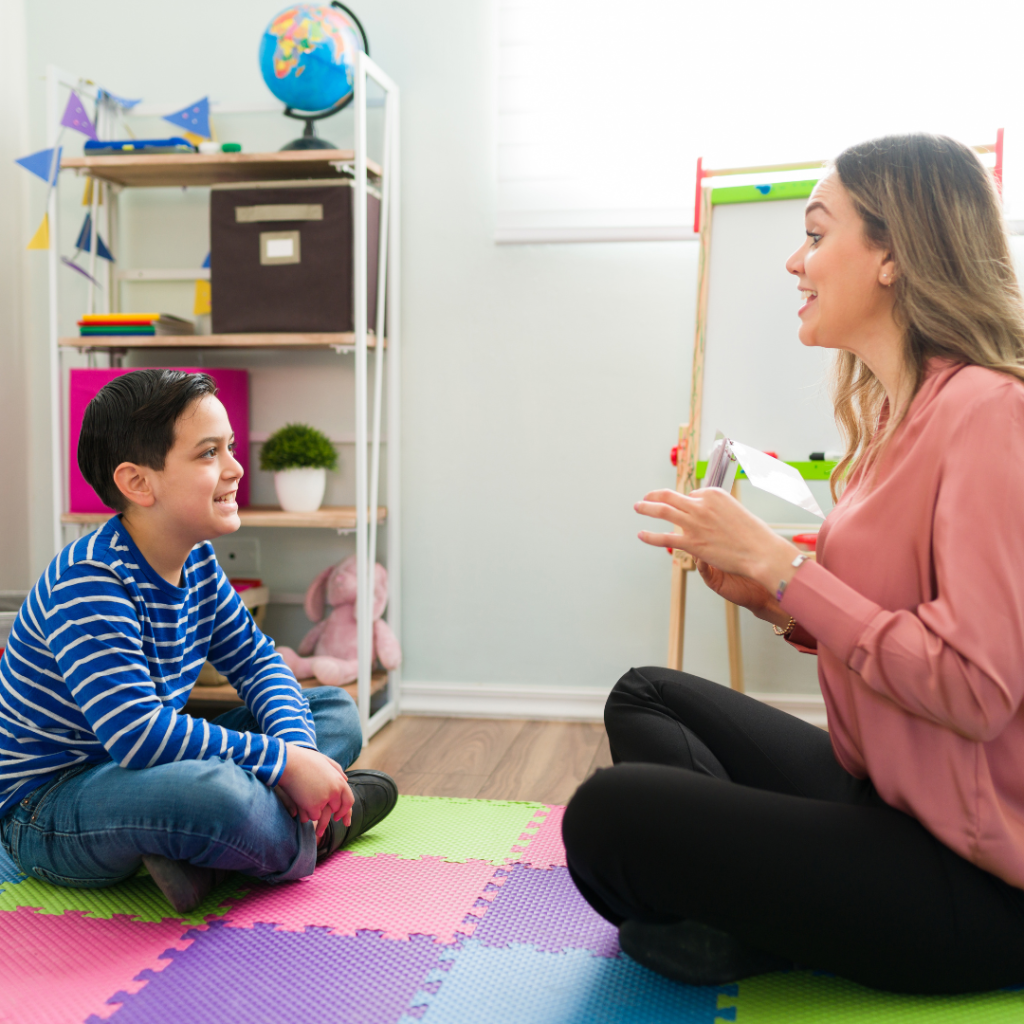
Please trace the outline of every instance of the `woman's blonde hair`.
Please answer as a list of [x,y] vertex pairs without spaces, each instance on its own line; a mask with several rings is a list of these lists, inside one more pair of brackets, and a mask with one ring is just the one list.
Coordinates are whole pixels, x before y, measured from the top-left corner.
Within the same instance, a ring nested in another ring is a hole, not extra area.
[[[913,395],[920,388],[928,358],[937,357],[983,366],[1024,380],[1024,306],[1013,266],[999,198],[993,181],[972,149],[947,137],[923,134],[884,137],[847,148],[832,165],[863,221],[868,245],[887,251],[895,262],[894,316],[903,333],[905,368],[913,377]],[[847,447],[831,476],[833,499],[856,466],[875,461],[905,412],[890,417],[884,429],[876,436],[885,393],[880,382],[862,360],[850,352],[839,351],[834,364],[831,384],[836,420]]]

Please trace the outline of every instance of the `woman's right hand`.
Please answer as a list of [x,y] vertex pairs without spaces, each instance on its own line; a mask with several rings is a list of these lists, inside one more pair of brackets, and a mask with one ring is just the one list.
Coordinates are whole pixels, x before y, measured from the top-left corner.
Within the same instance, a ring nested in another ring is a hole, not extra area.
[[758,618],[783,627],[790,618],[775,598],[768,590],[755,580],[737,574],[725,572],[699,559],[695,559],[696,567],[706,585],[724,599],[734,604],[748,609]]

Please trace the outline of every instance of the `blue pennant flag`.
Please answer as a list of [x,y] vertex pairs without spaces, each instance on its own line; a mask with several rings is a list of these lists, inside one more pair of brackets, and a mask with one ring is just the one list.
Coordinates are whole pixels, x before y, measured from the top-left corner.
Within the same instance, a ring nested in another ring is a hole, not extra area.
[[199,101],[171,114],[165,116],[162,118],[179,128],[205,138],[211,138],[209,118],[209,99],[205,97]]
[[[92,243],[92,232],[91,213],[87,213],[74,247],[80,252],[90,252]],[[112,262],[114,258],[105,244],[101,236],[97,231],[97,256]]]
[[130,110],[142,100],[137,99],[126,99],[116,95],[106,90],[100,90],[101,96],[105,96],[121,107],[124,110]]
[[49,148],[29,155],[25,157],[16,159],[16,163],[22,166],[48,183],[53,184],[50,180],[51,168],[55,179],[60,166],[62,148],[58,150],[56,160],[53,159],[53,149]]
[[211,264],[211,253],[208,252],[201,266],[204,268],[210,268]]

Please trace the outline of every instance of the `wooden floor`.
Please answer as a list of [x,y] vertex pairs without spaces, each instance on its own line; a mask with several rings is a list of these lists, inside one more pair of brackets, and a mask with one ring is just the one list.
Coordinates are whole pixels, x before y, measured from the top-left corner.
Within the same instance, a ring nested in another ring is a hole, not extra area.
[[579,785],[599,768],[612,765],[608,744],[603,725],[591,723],[402,716],[383,728],[371,741],[352,767],[380,769],[393,776],[402,794],[535,801],[556,804],[565,804]]

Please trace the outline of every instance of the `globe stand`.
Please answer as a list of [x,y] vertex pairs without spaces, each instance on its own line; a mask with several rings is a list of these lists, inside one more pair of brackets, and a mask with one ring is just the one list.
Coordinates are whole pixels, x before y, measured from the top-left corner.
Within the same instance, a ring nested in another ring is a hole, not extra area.
[[[286,144],[280,151],[331,149],[337,149],[334,144],[318,136],[315,130],[314,123],[315,117],[301,117],[305,122],[305,127],[302,136]],[[286,116],[300,118],[287,107],[285,112]],[[332,110],[330,113],[336,112]]]

